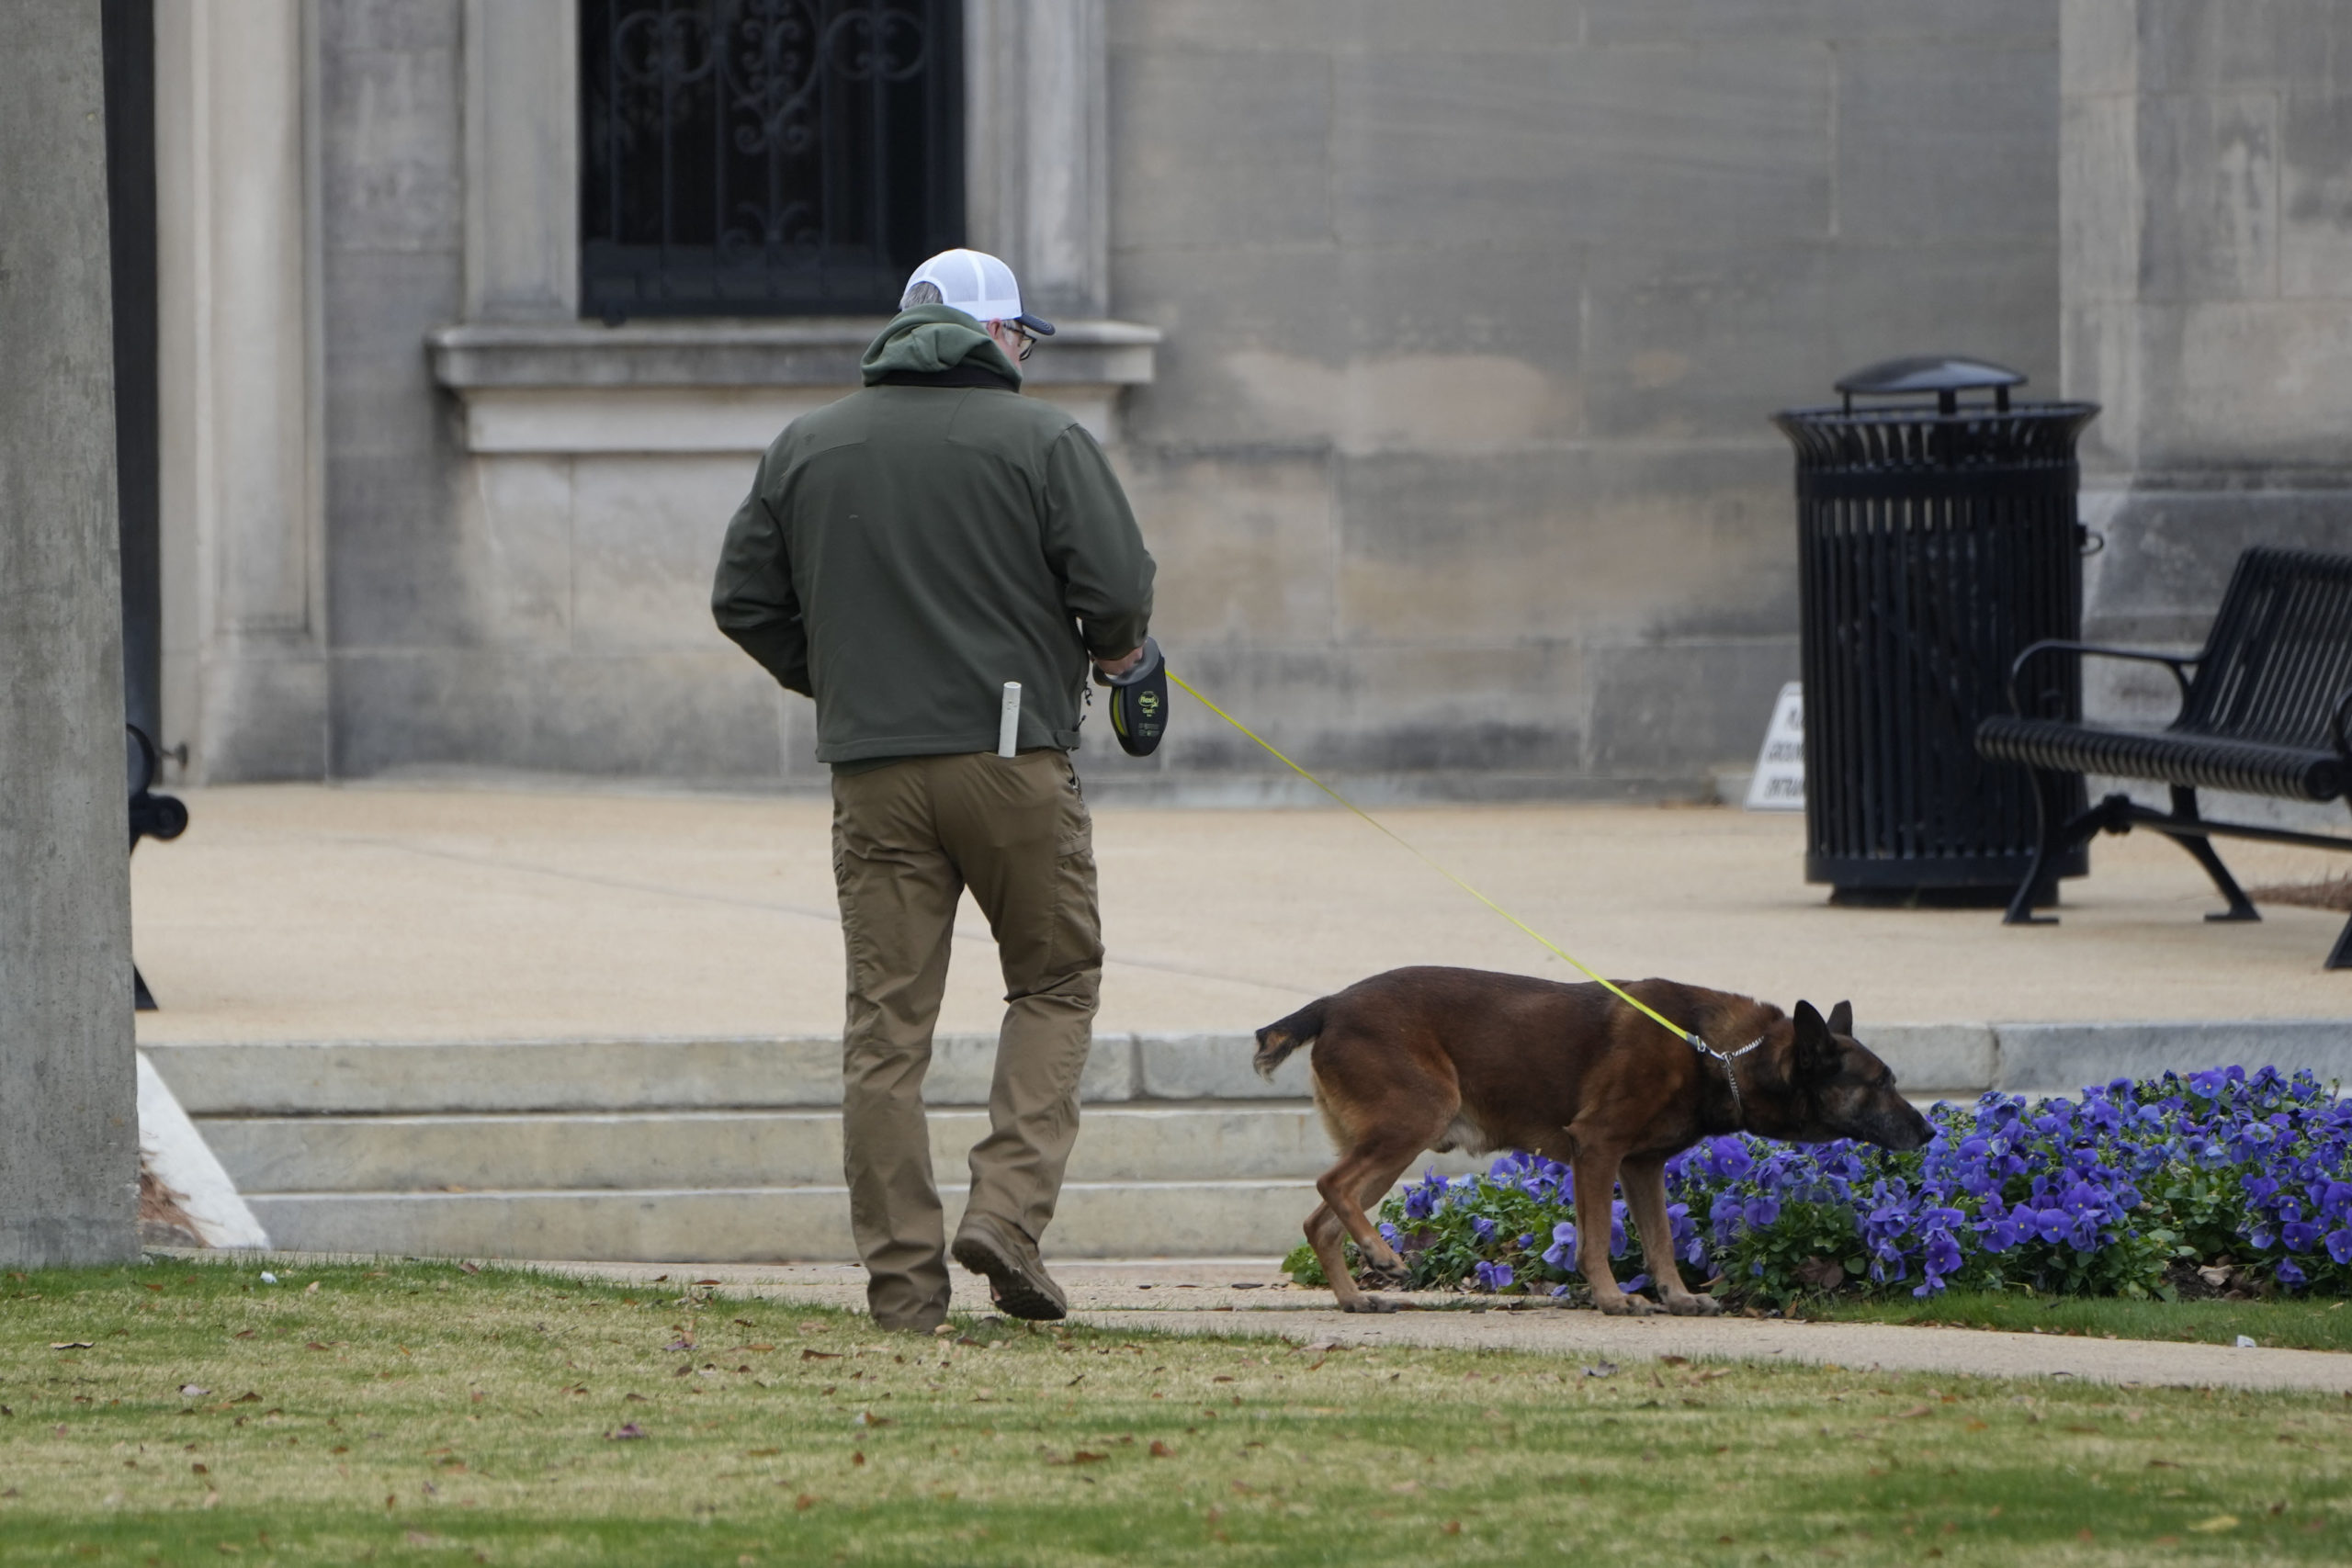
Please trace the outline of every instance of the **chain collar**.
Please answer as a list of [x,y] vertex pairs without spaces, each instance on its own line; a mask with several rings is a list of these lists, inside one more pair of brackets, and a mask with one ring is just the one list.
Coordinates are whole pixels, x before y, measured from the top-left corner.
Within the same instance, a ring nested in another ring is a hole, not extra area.
[[1734,1065],[1736,1059],[1755,1050],[1763,1043],[1763,1035],[1735,1051],[1727,1053],[1715,1050],[1696,1033],[1687,1033],[1684,1039],[1700,1055],[1722,1062],[1735,1105],[1735,1131],[1746,1125],[1744,1104]]

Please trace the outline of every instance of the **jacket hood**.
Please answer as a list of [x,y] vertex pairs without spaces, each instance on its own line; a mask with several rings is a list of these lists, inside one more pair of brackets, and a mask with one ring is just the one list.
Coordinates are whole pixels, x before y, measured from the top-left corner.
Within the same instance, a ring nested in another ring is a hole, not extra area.
[[933,374],[969,364],[1001,376],[1016,389],[1023,382],[1020,368],[988,334],[978,320],[948,305],[924,305],[907,310],[895,317],[867,348],[861,362],[864,384],[872,387],[892,373]]

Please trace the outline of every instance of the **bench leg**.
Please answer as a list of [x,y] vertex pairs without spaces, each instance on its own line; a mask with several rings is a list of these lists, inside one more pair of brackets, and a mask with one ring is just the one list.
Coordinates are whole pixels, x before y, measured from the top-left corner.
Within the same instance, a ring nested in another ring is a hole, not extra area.
[[2324,965],[2327,969],[2334,970],[2352,968],[2352,921],[2348,921],[2346,927],[2340,933]]
[[[2261,916],[2220,858],[2206,835],[2168,834],[2202,866],[2230,905],[2225,911],[2209,913],[2205,918],[2209,922],[2259,921]],[[2194,787],[2175,785],[2170,790],[2175,818],[2193,823],[2200,820]]]
[[[2066,815],[2072,774],[2038,769],[2032,770],[2039,833],[2035,856],[2003,917],[2005,925],[2056,924],[2057,916],[2035,916],[2032,909],[2037,901],[2054,901],[2056,868],[2073,846],[2071,840],[2078,824],[2068,821]],[[2078,837],[2087,837],[2092,829],[2083,829]]]

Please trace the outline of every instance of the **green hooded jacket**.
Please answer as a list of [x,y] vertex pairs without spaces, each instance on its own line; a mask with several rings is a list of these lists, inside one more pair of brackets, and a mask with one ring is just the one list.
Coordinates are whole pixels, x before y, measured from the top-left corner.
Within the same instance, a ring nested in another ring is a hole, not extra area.
[[1067,412],[1019,394],[1020,371],[968,314],[937,304],[902,311],[865,353],[864,389],[795,420],[772,444],[728,530],[712,596],[717,625],[787,688],[816,699],[819,758],[838,767],[915,756],[994,750],[1004,682],[1022,683],[1020,748],[1076,748],[1090,657],[1116,658],[1141,645],[1148,626],[1155,568],[1118,482],[1096,441]]

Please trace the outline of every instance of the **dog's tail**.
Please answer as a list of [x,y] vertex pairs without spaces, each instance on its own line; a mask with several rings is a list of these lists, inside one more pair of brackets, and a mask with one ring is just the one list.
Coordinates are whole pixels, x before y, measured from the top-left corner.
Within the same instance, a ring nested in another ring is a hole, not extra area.
[[1257,1032],[1258,1046],[1252,1065],[1260,1076],[1271,1080],[1275,1071],[1287,1057],[1302,1046],[1311,1045],[1324,1029],[1328,1006],[1331,998],[1327,997],[1311,1003],[1291,1015]]

